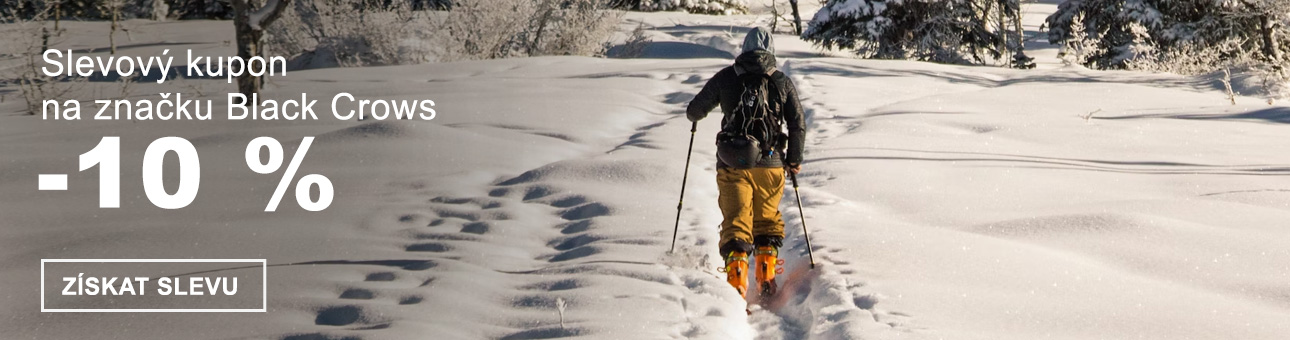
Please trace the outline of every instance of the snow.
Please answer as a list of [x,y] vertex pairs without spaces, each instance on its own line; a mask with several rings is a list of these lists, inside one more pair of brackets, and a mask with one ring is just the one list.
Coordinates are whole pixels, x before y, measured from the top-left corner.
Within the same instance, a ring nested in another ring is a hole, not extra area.
[[[699,123],[676,253],[667,254],[689,133],[683,107],[713,73],[730,62],[714,52],[733,54],[755,16],[714,17],[679,13],[630,13],[624,29],[644,21],[655,41],[678,47],[651,51],[652,60],[549,57],[402,66],[297,70],[269,82],[265,95],[289,98],[304,90],[321,99],[345,90],[360,98],[436,100],[439,116],[430,122],[55,122],[24,115],[15,94],[0,107],[0,291],[0,329],[12,338],[263,338],[286,339],[386,338],[791,339],[1280,339],[1290,332],[1290,233],[1281,222],[1290,218],[1286,129],[1290,108],[1243,96],[1234,107],[1203,78],[1060,67],[1052,46],[1032,45],[1040,69],[1027,71],[845,58],[845,52],[822,53],[788,35],[776,36],[782,69],[796,81],[811,120],[800,190],[817,266],[809,270],[794,193],[788,189],[781,208],[788,223],[782,296],[745,316],[744,303],[719,274],[714,144],[716,118]],[[268,314],[40,313],[36,274],[41,258],[268,258]],[[275,136],[291,155],[303,136],[317,136],[300,172],[325,174],[336,186],[336,201],[324,212],[305,212],[286,199],[275,214],[262,211],[279,178],[247,170],[242,157],[246,143],[258,136]],[[138,166],[147,143],[170,134],[191,140],[201,155],[203,185],[193,205],[175,212],[154,208],[143,195]],[[176,46],[231,55],[232,49],[211,37],[232,37],[229,22],[135,22],[136,46],[121,46],[123,55],[145,55]],[[122,209],[98,209],[95,172],[75,172],[76,158],[107,135],[122,135]],[[220,80],[185,80],[181,83],[132,85],[135,98],[181,86],[199,88],[218,104],[229,87]],[[95,22],[66,22],[70,49],[98,47]],[[40,173],[68,173],[68,192],[35,191]],[[1028,6],[1028,37],[1054,4]],[[90,83],[85,98],[120,92],[115,83]],[[562,323],[557,301],[567,302]]]

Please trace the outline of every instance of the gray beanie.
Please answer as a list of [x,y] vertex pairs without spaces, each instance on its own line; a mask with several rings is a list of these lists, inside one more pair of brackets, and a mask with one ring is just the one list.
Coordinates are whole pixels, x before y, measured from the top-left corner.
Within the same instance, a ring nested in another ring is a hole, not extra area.
[[774,54],[774,47],[771,35],[769,31],[761,27],[755,27],[748,32],[742,45],[742,49],[741,53],[744,53],[756,50],[764,50],[770,53]]

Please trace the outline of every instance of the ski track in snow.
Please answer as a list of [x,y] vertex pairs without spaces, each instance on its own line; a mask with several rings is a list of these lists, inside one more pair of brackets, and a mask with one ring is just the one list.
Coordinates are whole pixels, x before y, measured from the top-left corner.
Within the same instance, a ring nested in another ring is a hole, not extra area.
[[[673,338],[840,339],[900,329],[907,316],[878,309],[876,296],[846,268],[847,262],[832,255],[840,250],[826,239],[814,239],[816,269],[810,270],[793,191],[787,187],[781,208],[787,223],[781,294],[764,310],[753,296],[753,313],[744,319],[744,304],[715,269],[721,265],[715,250],[720,213],[716,210],[710,137],[716,124],[702,124],[696,143],[676,253],[662,254],[672,236],[664,229],[672,214],[649,217],[649,230],[614,227],[614,220],[628,203],[667,206],[663,202],[630,202],[631,196],[603,195],[579,185],[581,181],[604,180],[605,172],[633,180],[653,169],[639,168],[639,154],[672,159],[683,148],[676,132],[686,130],[684,94],[696,92],[711,71],[701,68],[692,74],[646,74],[637,76],[668,79],[663,86],[675,87],[661,101],[673,104],[671,112],[653,112],[657,119],[644,121],[607,149],[551,163],[471,189],[445,193],[416,180],[394,182],[386,207],[364,219],[361,232],[413,261],[396,266],[375,267],[334,283],[333,296],[313,308],[312,327],[324,327],[323,331],[286,334],[284,340],[364,338],[382,331],[399,332],[408,325],[456,336],[508,339],[535,339],[584,336],[648,338],[657,336]],[[673,317],[657,330],[629,323],[614,327],[579,310],[603,311],[612,304],[621,304],[624,312],[645,310]],[[806,215],[831,213],[840,201],[808,188],[816,175],[806,172],[800,178]],[[408,308],[439,310],[452,307],[458,316],[447,322],[401,318]],[[567,305],[564,327],[560,325],[557,305],[562,299]],[[809,81],[794,77],[804,94],[815,91]],[[808,117],[821,106],[805,97]],[[654,189],[666,198],[674,194],[672,186]],[[812,146],[825,144],[828,137],[813,135]],[[520,126],[490,126],[534,133]],[[827,230],[828,226],[814,224],[812,232]],[[471,304],[494,304],[488,307],[459,308]],[[814,130],[823,129],[814,121],[807,123]],[[792,76],[791,60],[783,67]]]
[[[314,310],[313,326],[323,326],[331,330],[287,334],[283,340],[365,338],[383,331],[398,331],[407,324],[454,336],[508,339],[538,339],[581,336],[648,338],[749,338],[751,330],[744,324],[743,304],[715,270],[715,230],[696,227],[714,217],[712,213],[696,215],[695,206],[715,207],[715,185],[711,181],[711,156],[695,156],[688,200],[685,228],[675,255],[662,254],[671,235],[663,230],[671,214],[649,217],[650,230],[614,226],[628,203],[667,206],[666,201],[632,202],[632,195],[608,195],[581,187],[582,181],[607,181],[623,185],[622,190],[633,190],[628,182],[651,176],[655,168],[646,166],[630,153],[653,153],[662,158],[677,157],[678,143],[670,142],[663,148],[655,140],[675,140],[678,129],[687,123],[680,111],[652,113],[659,119],[646,121],[625,135],[611,148],[547,164],[513,176],[501,178],[469,192],[457,190],[449,195],[417,180],[395,182],[386,207],[364,220],[362,234],[380,239],[387,248],[419,261],[401,267],[372,269],[336,283],[335,296]],[[671,320],[648,328],[630,321],[643,319],[620,314],[618,326],[604,322],[605,315],[586,315],[580,310],[611,311],[613,305],[622,305],[618,312],[649,311]],[[659,101],[683,105],[685,101],[670,99],[701,87],[697,75],[660,75],[656,73],[615,75],[658,78],[681,88]],[[405,308],[453,309],[460,316],[449,322],[392,317]],[[560,324],[557,303],[567,303],[564,325]],[[533,133],[522,126],[488,126]],[[493,306],[456,309],[468,303]],[[483,301],[461,301],[470,297],[486,297]],[[656,189],[669,197],[673,191]]]
[[[826,238],[820,238],[819,233],[833,226],[805,222],[816,236],[811,245],[815,260],[815,268],[811,269],[803,228],[804,218],[797,206],[797,195],[802,195],[802,207],[808,219],[813,215],[836,213],[847,203],[826,193],[809,189],[815,178],[823,175],[810,172],[809,168],[798,176],[800,192],[794,192],[791,182],[786,181],[785,193],[780,206],[785,222],[785,243],[780,253],[785,262],[785,272],[776,278],[782,286],[774,302],[767,305],[770,309],[755,306],[749,322],[758,330],[757,339],[858,339],[870,335],[905,330],[907,315],[878,309],[876,293],[866,289],[866,283],[855,278],[854,271],[843,267],[851,263],[834,256],[844,245],[835,245]],[[845,122],[822,123],[816,120],[816,111],[828,109],[810,95],[821,93],[810,80],[794,72],[795,59],[785,59],[780,69],[794,81],[800,92],[808,133],[807,150],[827,145],[832,131]]]

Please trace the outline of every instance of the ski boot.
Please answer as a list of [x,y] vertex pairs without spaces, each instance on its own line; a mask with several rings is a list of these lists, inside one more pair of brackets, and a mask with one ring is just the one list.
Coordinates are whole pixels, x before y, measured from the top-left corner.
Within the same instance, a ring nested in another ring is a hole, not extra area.
[[742,297],[746,298],[747,284],[748,253],[740,251],[731,251],[725,258],[726,266],[721,270],[726,273],[728,283],[734,287]]
[[781,273],[783,269],[778,266],[783,264],[783,260],[778,259],[778,254],[777,247],[770,245],[757,246],[754,252],[754,260],[757,266],[755,274],[761,296],[764,302],[768,301],[770,296],[774,296],[777,292],[777,285],[775,279],[776,274]]

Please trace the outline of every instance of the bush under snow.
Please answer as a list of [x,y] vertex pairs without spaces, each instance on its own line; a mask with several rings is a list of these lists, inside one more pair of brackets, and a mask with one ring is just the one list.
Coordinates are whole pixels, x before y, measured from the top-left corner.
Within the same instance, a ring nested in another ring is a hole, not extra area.
[[436,27],[440,60],[490,59],[547,55],[578,55],[589,56],[602,54],[610,37],[618,28],[621,13],[609,9],[610,5],[608,0],[476,0],[456,4],[451,11],[440,13],[444,16]]
[[428,61],[430,50],[415,36],[421,31],[416,24],[423,22],[424,12],[411,10],[408,2],[396,2],[387,7],[374,6],[363,0],[318,0],[294,2],[288,10],[284,12],[278,23],[269,27],[268,34],[269,51],[274,54],[293,56],[291,68],[313,68],[322,67],[406,64]]
[[747,0],[628,0],[623,2],[623,6],[629,9],[641,11],[662,11],[685,10],[691,13],[719,15],[726,15],[743,14],[748,12]]

